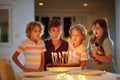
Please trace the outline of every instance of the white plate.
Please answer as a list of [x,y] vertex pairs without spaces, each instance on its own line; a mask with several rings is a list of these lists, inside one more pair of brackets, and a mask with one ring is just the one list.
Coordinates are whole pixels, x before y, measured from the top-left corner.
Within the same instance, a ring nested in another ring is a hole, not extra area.
[[82,73],[80,74],[84,75],[97,76],[99,76],[105,73],[105,71],[95,70],[84,70],[80,72]]
[[39,78],[47,76],[45,75],[47,74],[42,74],[36,73],[32,72],[34,73],[31,72],[30,73],[26,73],[25,72],[24,77],[29,78]]

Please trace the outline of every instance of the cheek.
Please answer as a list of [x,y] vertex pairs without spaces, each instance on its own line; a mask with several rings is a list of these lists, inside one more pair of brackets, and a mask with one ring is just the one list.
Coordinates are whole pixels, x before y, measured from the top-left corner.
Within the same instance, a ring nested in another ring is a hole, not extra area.
[[103,35],[103,30],[101,30],[97,33],[99,33],[99,35]]
[[54,33],[50,31],[48,32],[50,36],[51,35]]
[[84,40],[85,39],[85,35],[82,35],[82,39]]

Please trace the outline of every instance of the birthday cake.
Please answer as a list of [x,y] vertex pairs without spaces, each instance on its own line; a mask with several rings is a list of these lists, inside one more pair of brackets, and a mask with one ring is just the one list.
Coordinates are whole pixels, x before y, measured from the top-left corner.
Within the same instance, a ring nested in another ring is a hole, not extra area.
[[72,71],[81,70],[80,65],[81,64],[48,64],[47,67],[47,71],[54,72],[65,72]]
[[47,64],[47,67],[79,67],[80,65],[81,64],[77,64],[73,63],[75,64]]
[[62,53],[58,52],[59,53],[52,52],[51,54],[52,60],[52,64],[47,64],[47,71],[58,72],[62,72],[76,70],[81,69],[80,66],[80,64],[74,64],[76,63],[69,64],[68,61],[69,56],[70,58],[71,53],[69,52],[60,52]]

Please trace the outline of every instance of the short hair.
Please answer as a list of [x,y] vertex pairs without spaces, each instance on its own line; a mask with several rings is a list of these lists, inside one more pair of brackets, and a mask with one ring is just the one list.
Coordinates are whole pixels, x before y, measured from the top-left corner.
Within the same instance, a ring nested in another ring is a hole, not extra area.
[[27,37],[30,38],[30,34],[34,27],[37,26],[39,27],[41,31],[41,36],[42,34],[44,29],[43,25],[39,22],[36,22],[32,21],[34,22],[30,22],[27,24],[26,31],[25,32]]
[[48,27],[48,30],[52,29],[51,28],[51,27],[55,27],[62,28],[62,27],[61,23],[59,19],[54,19],[50,20]]

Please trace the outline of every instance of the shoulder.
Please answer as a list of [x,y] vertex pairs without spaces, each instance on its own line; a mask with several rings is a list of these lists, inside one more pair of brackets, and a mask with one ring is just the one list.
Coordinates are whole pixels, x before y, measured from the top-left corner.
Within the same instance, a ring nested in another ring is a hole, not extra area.
[[103,45],[114,45],[114,43],[112,39],[108,38],[107,38],[103,41]]
[[67,41],[62,39],[63,44],[64,43],[69,43]]
[[40,43],[44,43],[44,41],[40,39],[39,40],[38,42]]
[[65,40],[61,39],[62,43],[62,44],[67,45],[68,45],[68,42]]
[[25,44],[30,42],[30,40],[28,39],[24,39],[21,43],[21,44]]
[[39,39],[38,44],[43,45],[45,44],[43,40]]
[[85,45],[81,44],[79,47],[80,49],[85,50],[87,49]]
[[52,44],[52,43],[51,39],[47,39],[45,40],[44,41],[45,45],[49,45]]
[[67,40],[68,43],[71,43],[72,41],[71,37],[70,39],[69,37]]
[[45,43],[47,43],[51,41],[51,39],[48,39],[44,40]]

